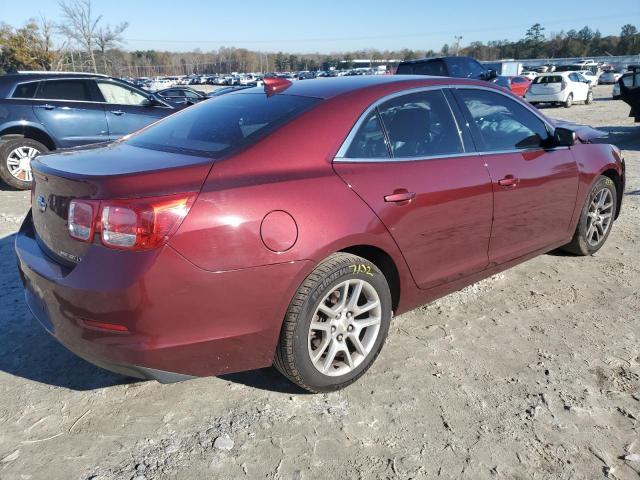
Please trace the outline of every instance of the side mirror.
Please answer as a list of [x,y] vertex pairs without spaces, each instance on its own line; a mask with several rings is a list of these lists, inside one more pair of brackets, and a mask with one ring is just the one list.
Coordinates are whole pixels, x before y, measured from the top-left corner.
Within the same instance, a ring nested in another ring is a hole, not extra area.
[[497,71],[493,69],[488,69],[481,75],[481,79],[489,81],[494,79],[498,77]]
[[555,146],[566,147],[572,146],[576,143],[577,139],[576,133],[572,130],[560,127],[558,127],[554,130],[553,137]]

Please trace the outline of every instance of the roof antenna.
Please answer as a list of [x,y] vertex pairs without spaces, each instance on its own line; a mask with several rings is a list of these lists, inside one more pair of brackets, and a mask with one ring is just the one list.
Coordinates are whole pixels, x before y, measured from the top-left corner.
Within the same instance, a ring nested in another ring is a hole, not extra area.
[[292,82],[284,78],[276,77],[264,77],[263,80],[263,85],[265,93],[269,97],[285,90],[291,86]]

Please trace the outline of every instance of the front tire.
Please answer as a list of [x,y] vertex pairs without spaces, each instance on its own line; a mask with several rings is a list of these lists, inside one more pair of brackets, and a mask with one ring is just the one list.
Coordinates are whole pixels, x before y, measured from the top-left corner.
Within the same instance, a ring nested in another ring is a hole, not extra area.
[[32,180],[32,176],[30,162],[38,155],[49,151],[47,147],[40,142],[24,137],[9,140],[0,144],[0,177],[8,186],[21,190],[27,190],[31,188]]
[[330,256],[318,266],[302,283],[291,302],[283,324],[274,362],[275,367],[295,384],[309,391],[317,393],[334,391],[346,387],[362,376],[374,362],[381,350],[389,328],[392,312],[391,294],[386,278],[374,264],[363,258],[348,253],[337,253]]
[[585,101],[585,104],[588,105],[593,103],[593,92],[591,91],[589,91],[587,97]]
[[604,245],[610,233],[616,215],[617,203],[617,192],[613,180],[605,176],[599,176],[588,195],[584,205],[573,237],[570,243],[561,248],[571,253],[583,256],[592,255]]

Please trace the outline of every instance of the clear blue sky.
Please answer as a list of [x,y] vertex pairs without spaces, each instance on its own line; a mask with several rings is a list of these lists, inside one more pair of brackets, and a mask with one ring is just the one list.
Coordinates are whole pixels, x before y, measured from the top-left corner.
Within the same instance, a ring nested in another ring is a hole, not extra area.
[[[545,26],[546,33],[580,28],[586,24],[604,34],[618,34],[623,23],[632,23],[640,29],[640,0],[530,0],[526,1],[464,0],[395,0],[373,1],[355,0],[283,1],[249,0],[208,2],[201,0],[93,0],[94,12],[103,15],[103,22],[113,24],[128,21],[130,26],[126,33],[125,49],[154,49],[184,51],[200,48],[203,52],[223,46],[234,46],[265,51],[314,52],[326,53],[366,48],[389,49],[438,49],[445,43],[453,44],[455,35],[463,35],[462,46],[477,40],[520,39],[528,27],[537,21]],[[0,20],[15,26],[20,25],[29,18],[42,14],[53,20],[59,20],[58,3],[54,0],[0,0]]]

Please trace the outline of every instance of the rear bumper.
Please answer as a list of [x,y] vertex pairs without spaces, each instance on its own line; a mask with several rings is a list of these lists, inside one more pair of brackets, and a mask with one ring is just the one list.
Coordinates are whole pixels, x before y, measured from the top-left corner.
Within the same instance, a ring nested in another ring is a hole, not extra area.
[[531,102],[548,103],[559,102],[563,102],[566,100],[566,96],[565,92],[561,92],[554,94],[534,94],[530,92],[526,92],[524,97],[527,101]]
[[[27,304],[42,326],[67,348],[79,356],[101,367],[123,374],[166,382],[181,380],[195,376],[207,376],[265,367],[271,365],[283,318],[300,275],[304,274],[306,262],[279,264],[225,272],[209,272],[196,267],[168,246],[151,252],[122,252],[93,245],[76,268],[68,270],[51,260],[40,248],[35,240],[29,214],[16,238],[15,247]],[[95,327],[87,322],[101,322],[122,326],[126,331],[113,331]]]

